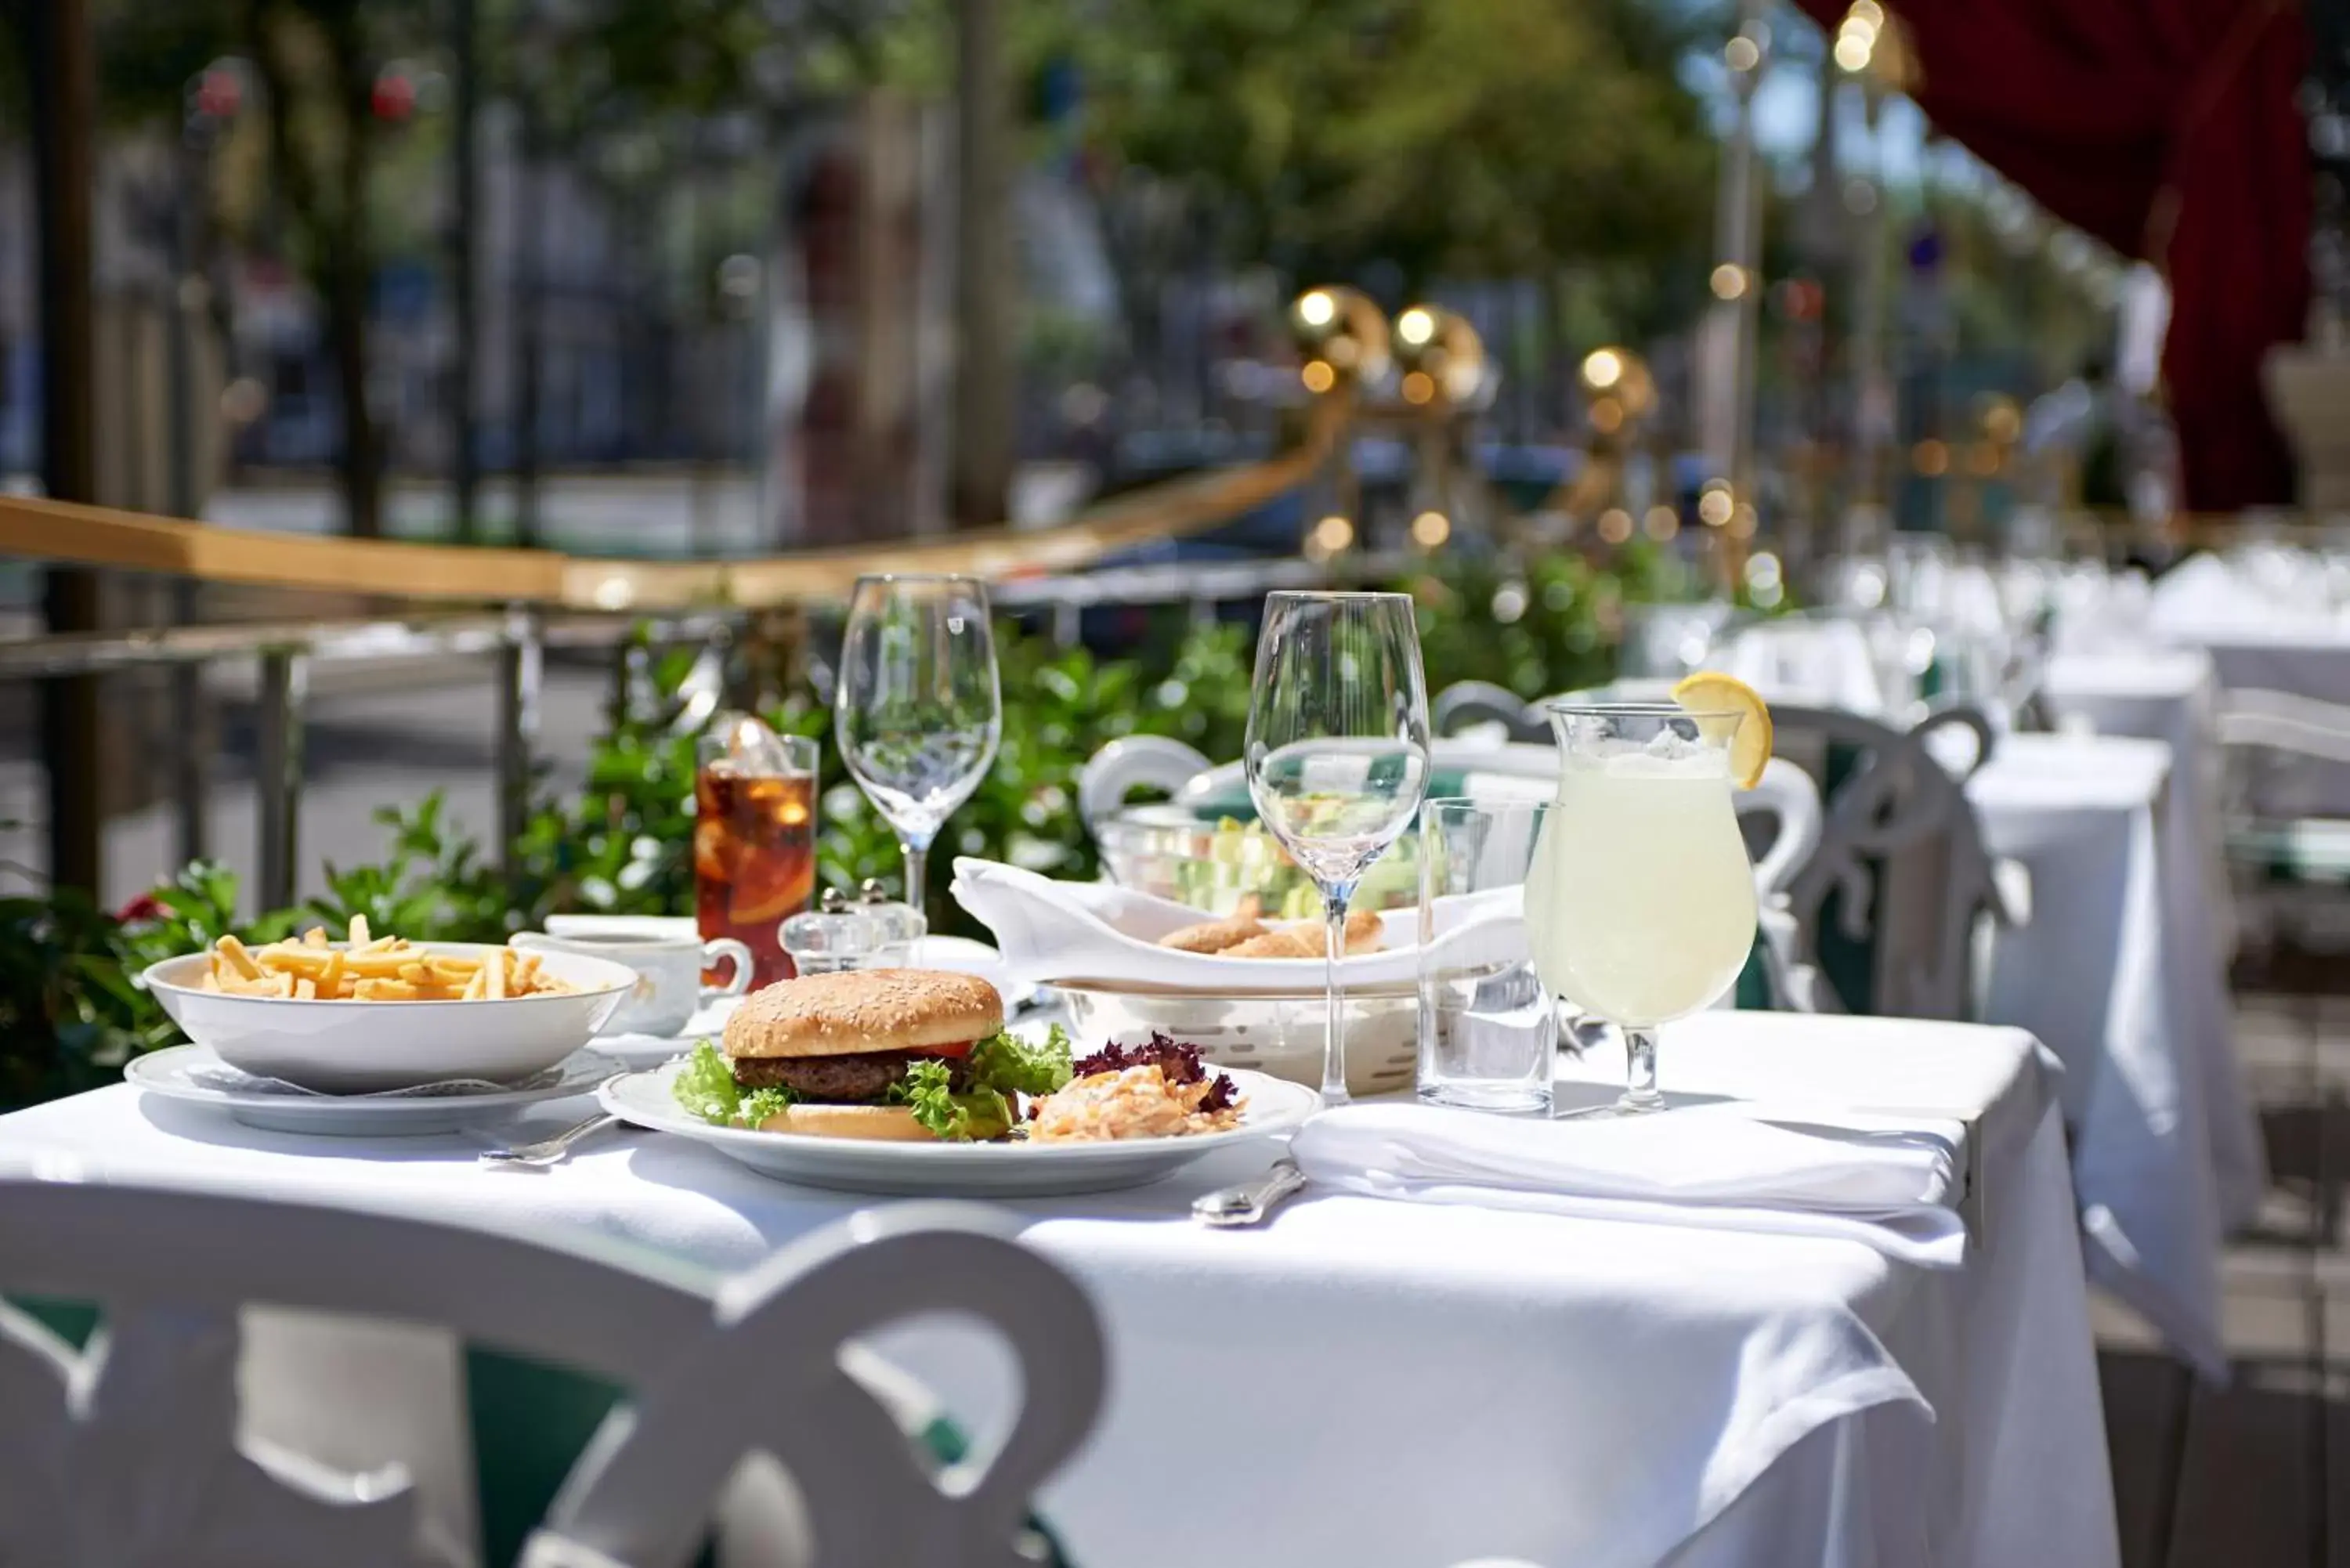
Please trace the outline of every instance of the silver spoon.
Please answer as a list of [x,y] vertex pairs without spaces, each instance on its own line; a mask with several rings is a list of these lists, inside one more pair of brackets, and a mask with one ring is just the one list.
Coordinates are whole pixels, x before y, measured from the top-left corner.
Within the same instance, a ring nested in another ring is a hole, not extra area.
[[1259,1224],[1283,1200],[1305,1188],[1307,1180],[1295,1162],[1284,1157],[1260,1179],[1214,1190],[1197,1198],[1192,1206],[1192,1216],[1201,1223],[1217,1228],[1235,1228]]
[[540,1141],[507,1148],[485,1151],[477,1156],[478,1163],[494,1168],[546,1169],[565,1159],[576,1143],[608,1127],[622,1125],[620,1118],[608,1113],[601,1112],[555,1136]]

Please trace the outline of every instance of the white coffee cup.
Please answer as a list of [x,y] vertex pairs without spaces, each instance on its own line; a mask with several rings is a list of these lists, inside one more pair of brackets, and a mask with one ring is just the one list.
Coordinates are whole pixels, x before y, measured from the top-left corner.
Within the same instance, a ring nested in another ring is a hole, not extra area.
[[[709,940],[678,935],[650,920],[640,924],[600,920],[593,930],[573,929],[561,934],[522,932],[510,939],[514,947],[583,954],[615,961],[637,971],[637,985],[599,1033],[672,1036],[682,1031],[702,1003],[714,999],[740,995],[750,987],[754,961],[745,944],[730,937]],[[704,986],[700,980],[704,967],[726,962],[732,970],[723,986]]]

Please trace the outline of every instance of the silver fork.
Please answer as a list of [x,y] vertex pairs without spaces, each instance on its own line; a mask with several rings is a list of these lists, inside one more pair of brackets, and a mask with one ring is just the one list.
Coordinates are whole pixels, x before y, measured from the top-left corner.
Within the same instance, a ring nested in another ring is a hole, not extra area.
[[485,1151],[477,1156],[478,1163],[494,1168],[546,1169],[564,1160],[577,1142],[599,1131],[622,1124],[619,1116],[601,1112],[558,1134],[540,1141],[507,1148]]

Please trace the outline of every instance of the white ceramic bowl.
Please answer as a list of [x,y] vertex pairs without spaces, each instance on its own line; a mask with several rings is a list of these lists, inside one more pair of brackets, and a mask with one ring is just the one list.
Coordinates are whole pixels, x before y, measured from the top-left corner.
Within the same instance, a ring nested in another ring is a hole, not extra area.
[[[1322,992],[1222,995],[1087,981],[1054,981],[1068,1008],[1074,1052],[1080,1056],[1111,1044],[1143,1044],[1155,1031],[1200,1047],[1204,1059],[1214,1065],[1250,1070],[1308,1087],[1320,1085],[1326,1028],[1326,1001]],[[1418,1000],[1417,986],[1407,983],[1349,988],[1346,995],[1347,1080],[1350,1094],[1360,1096],[1409,1089],[1416,1080]]]
[[[240,1070],[328,1093],[371,1093],[466,1077],[510,1084],[541,1073],[587,1045],[638,980],[625,965],[595,957],[549,951],[540,955],[545,971],[580,989],[570,992],[491,1001],[359,1002],[249,997],[200,990],[210,958],[202,952],[150,965],[140,978],[188,1037]],[[490,944],[430,943],[420,950],[452,956],[477,956],[494,950]]]

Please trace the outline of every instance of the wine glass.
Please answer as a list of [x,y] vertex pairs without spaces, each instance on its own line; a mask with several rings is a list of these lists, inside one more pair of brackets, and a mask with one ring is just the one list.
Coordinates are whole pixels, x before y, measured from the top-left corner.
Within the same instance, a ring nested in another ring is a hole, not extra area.
[[972,794],[988,771],[1001,741],[1002,706],[988,595],[982,581],[963,576],[863,576],[856,584],[845,635],[835,696],[836,736],[844,764],[870,802],[898,833],[905,870],[905,900],[920,911],[925,907],[927,852],[946,818]]
[[1243,761],[1251,794],[1264,826],[1320,888],[1325,909],[1327,1019],[1322,1093],[1330,1105],[1347,1102],[1341,960],[1347,905],[1362,874],[1411,822],[1427,790],[1430,760],[1428,709],[1413,602],[1407,594],[1280,592],[1268,595],[1257,652]]
[[1743,715],[1732,711],[1693,713],[1674,704],[1589,705],[1556,701],[1546,706],[1559,746],[1561,775],[1556,800],[1546,815],[1524,893],[1527,931],[1536,971],[1550,991],[1624,1031],[1628,1087],[1612,1108],[1620,1115],[1662,1110],[1666,1103],[1657,1085],[1657,1028],[1710,1005],[1733,984],[1750,955],[1758,917],[1753,875],[1731,802],[1730,750]]

